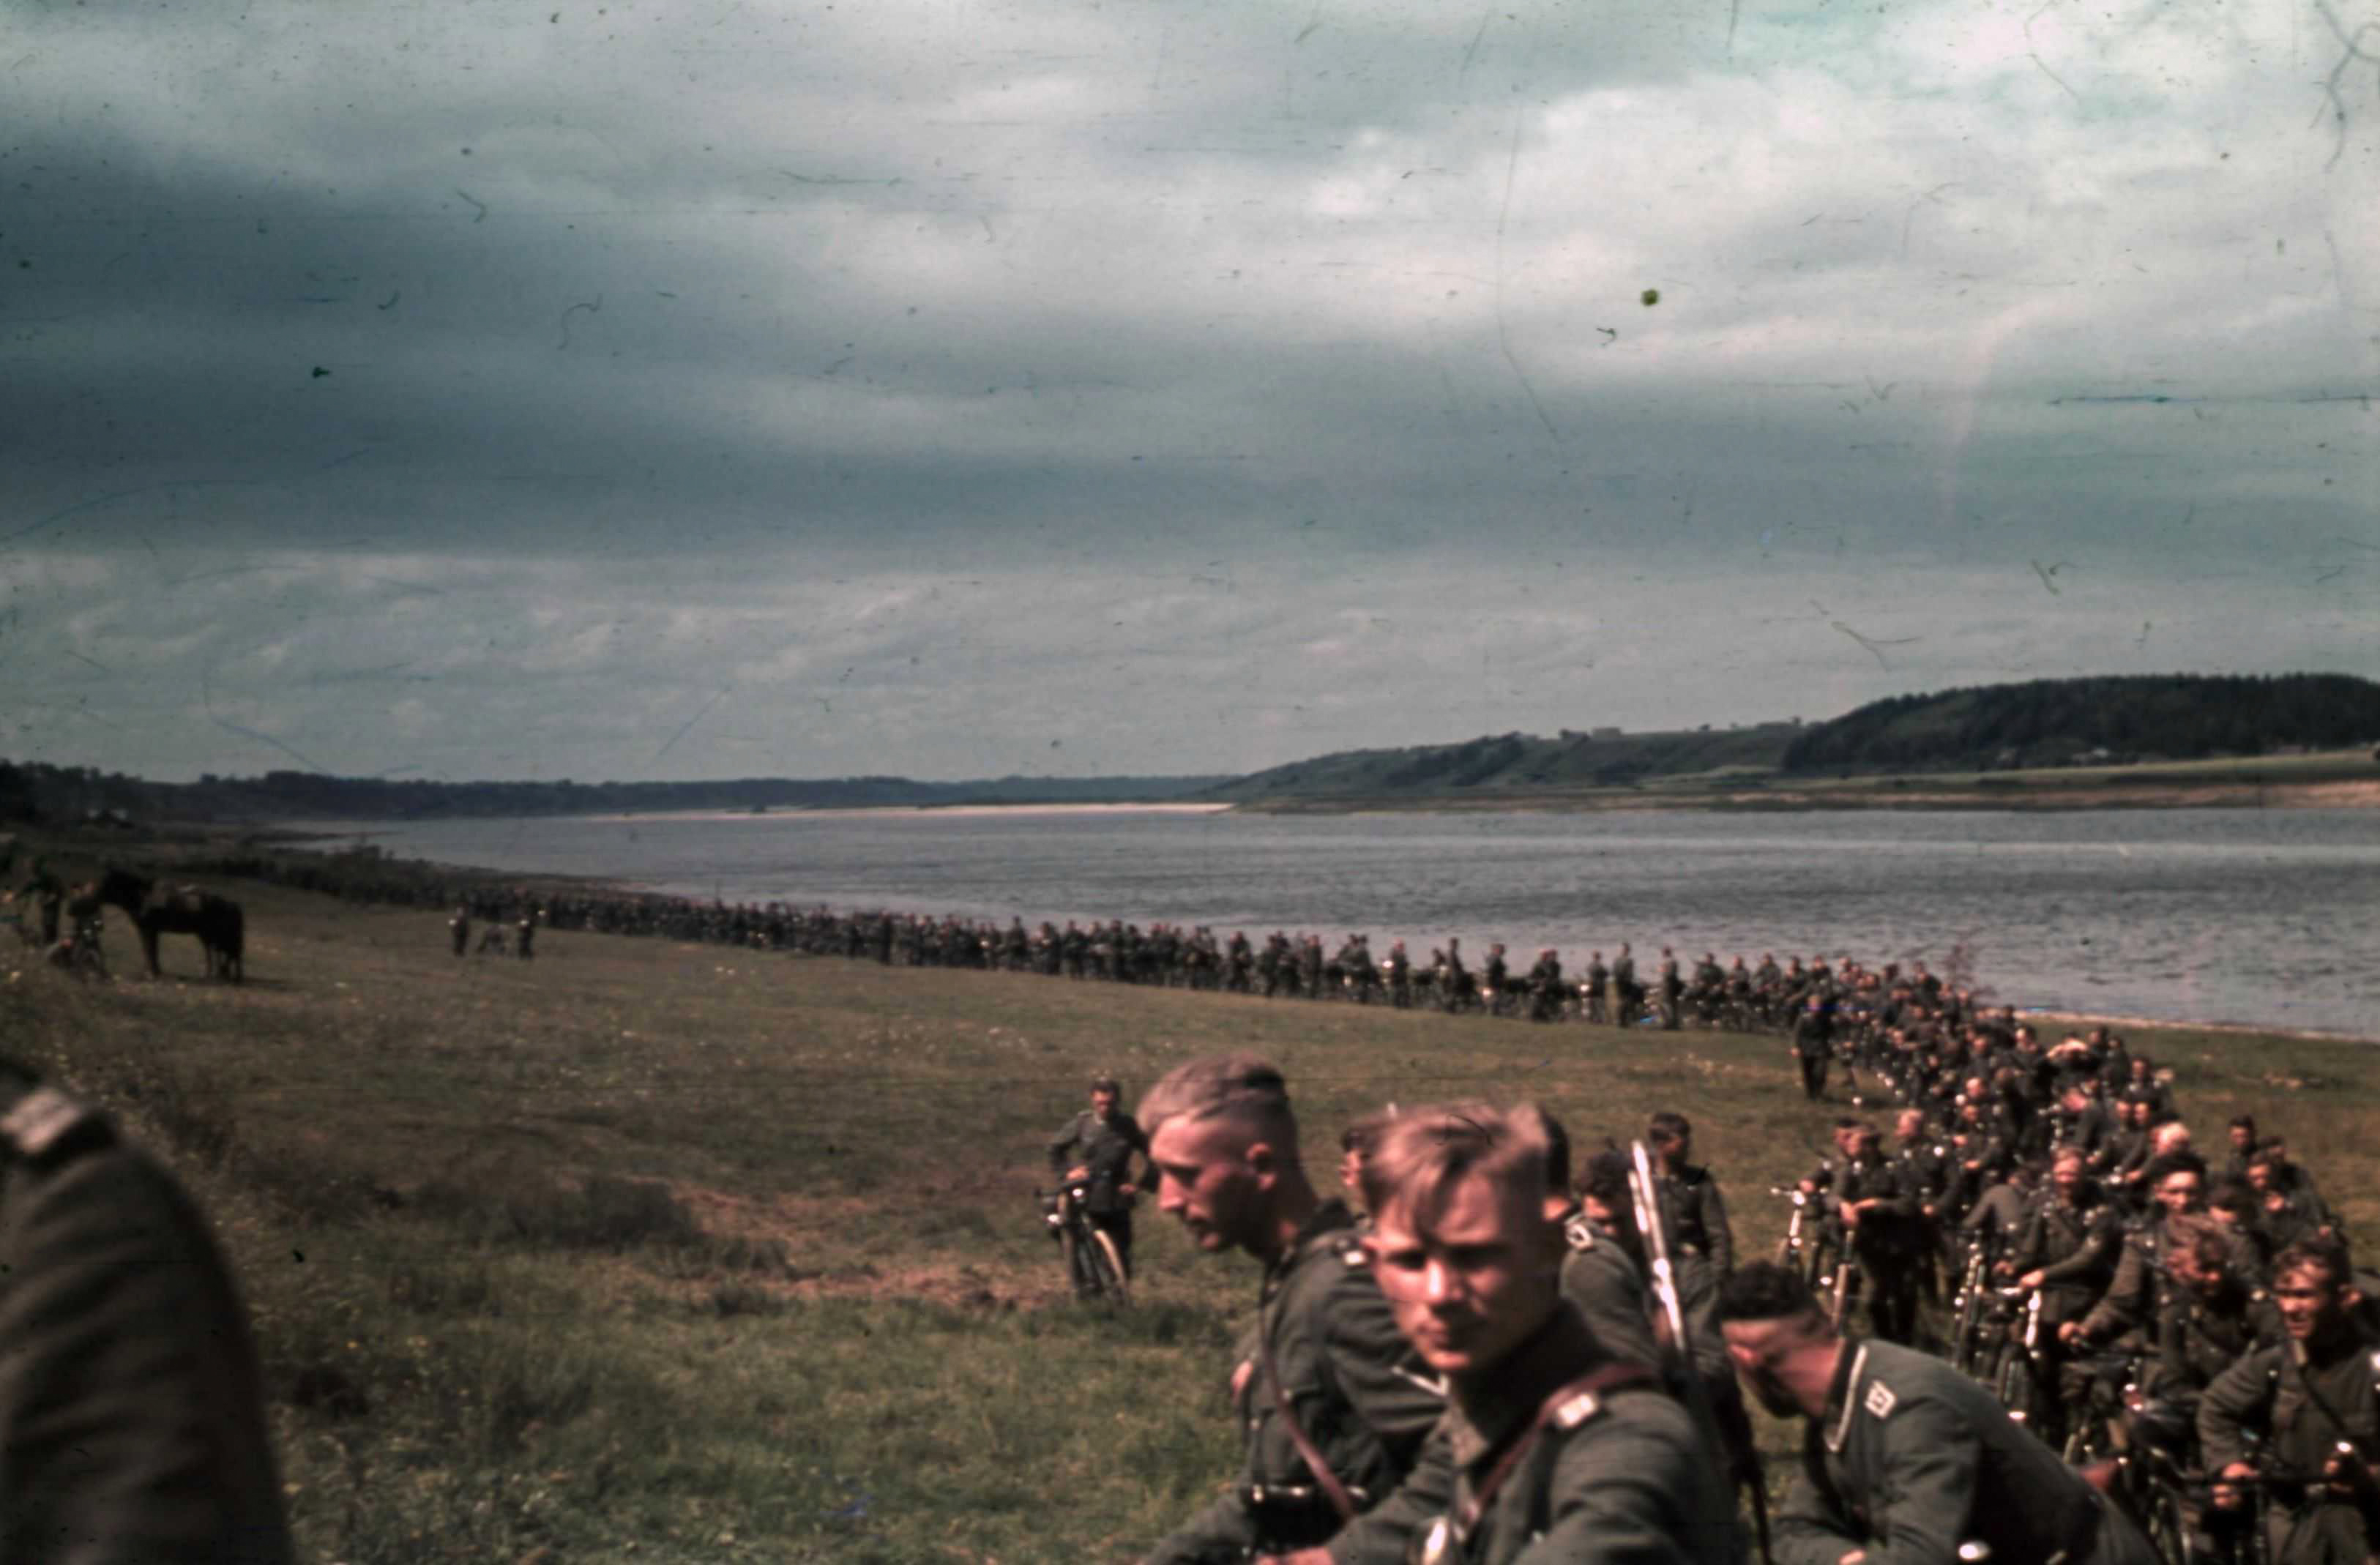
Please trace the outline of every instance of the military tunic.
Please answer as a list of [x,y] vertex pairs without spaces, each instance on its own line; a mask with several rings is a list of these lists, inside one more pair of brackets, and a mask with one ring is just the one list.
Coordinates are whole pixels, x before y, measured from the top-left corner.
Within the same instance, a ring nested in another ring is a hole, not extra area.
[[1304,1461],[1281,1416],[1260,1359],[1269,1345],[1285,1398],[1303,1431],[1362,1509],[1395,1490],[1444,1408],[1444,1385],[1404,1341],[1375,1281],[1345,1204],[1334,1200],[1322,1205],[1264,1278],[1254,1341],[1258,1361],[1240,1404],[1245,1454],[1239,1482],[1165,1540],[1148,1557],[1149,1565],[1226,1565],[1260,1551],[1283,1552],[1323,1543],[1341,1528],[1341,1519]]
[[1103,1120],[1087,1109],[1077,1113],[1048,1146],[1049,1158],[1053,1173],[1061,1178],[1073,1168],[1083,1167],[1089,1171],[1084,1207],[1089,1212],[1102,1215],[1122,1210],[1125,1204],[1118,1186],[1130,1183],[1130,1167],[1135,1152],[1147,1157],[1149,1140],[1133,1117],[1118,1110]]
[[2322,1484],[2320,1473],[2341,1441],[2352,1444],[2367,1464],[2380,1461],[2380,1346],[2350,1329],[2326,1350],[2312,1354],[2294,1341],[2267,1348],[2239,1361],[2209,1385],[2199,1401],[2198,1429],[2210,1473],[2248,1458],[2248,1429],[2268,1432],[2258,1457],[2269,1476],[2300,1481],[2271,1493],[2270,1540],[2275,1565],[2357,1565],[2380,1548],[2380,1520]]
[[2252,1352],[2282,1342],[2286,1335],[2277,1311],[2263,1289],[2251,1290],[2235,1282],[2227,1285],[2212,1301],[2177,1290],[2166,1304],[2157,1330],[2157,1355],[2151,1363],[2144,1388],[2150,1394],[2177,1402],[2194,1413],[2203,1390],[2232,1365]]
[[2156,1557],[2144,1538],[2034,1434],[2013,1421],[1987,1391],[1941,1360],[1888,1343],[1846,1340],[1824,1415],[1808,1423],[1802,1468],[1779,1513],[1774,1544],[1777,1565],[1834,1565],[1853,1547],[1865,1550],[1865,1565],[1952,1565],[1965,1541],[1984,1541],[1997,1561],[2047,1565],[2155,1565]]
[[1568,1249],[1560,1267],[1560,1292],[1577,1310],[1590,1333],[1609,1354],[1622,1361],[1656,1365],[1662,1359],[1652,1329],[1650,1294],[1644,1274],[1633,1258],[1610,1236],[1597,1230],[1583,1215],[1574,1213],[1563,1225]]
[[1664,1219],[1676,1247],[1704,1256],[1721,1279],[1732,1270],[1734,1256],[1731,1230],[1719,1188],[1706,1166],[1688,1165],[1674,1175],[1662,1173],[1658,1176]]
[[[1731,1495],[1707,1456],[1691,1416],[1647,1369],[1630,1375],[1598,1345],[1573,1311],[1564,1307],[1491,1372],[1460,1387],[1405,1486],[1385,1504],[1351,1525],[1330,1547],[1336,1565],[1402,1565],[1417,1543],[1444,1523],[1443,1559],[1451,1565],[1614,1565],[1621,1561],[1735,1565],[1742,1558]],[[1479,1492],[1517,1440],[1531,1441],[1481,1505]],[[1600,1373],[1609,1383],[1599,1391],[1580,1377]]]
[[176,1183],[149,1157],[119,1141],[106,1120],[59,1094],[0,1071],[0,1559],[79,1565],[146,1565],[157,1561],[285,1565],[292,1557],[267,1429],[255,1351],[232,1279],[201,1216]]

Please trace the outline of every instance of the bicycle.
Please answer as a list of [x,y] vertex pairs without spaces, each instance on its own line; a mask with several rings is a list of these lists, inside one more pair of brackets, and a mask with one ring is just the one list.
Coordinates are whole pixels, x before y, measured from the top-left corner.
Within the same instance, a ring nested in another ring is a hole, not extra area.
[[1088,1183],[1076,1181],[1053,1193],[1035,1192],[1042,1205],[1045,1225],[1061,1246],[1067,1273],[1077,1297],[1122,1305],[1130,1304],[1129,1284],[1123,1258],[1112,1236],[1091,1221],[1085,1204]]
[[2040,1375],[2045,1354],[2041,1342],[2042,1291],[2006,1286],[1991,1291],[2000,1307],[1993,1311],[1993,1322],[2012,1328],[2021,1309],[2023,1324],[2022,1332],[2010,1339],[2006,1333],[1993,1377],[1994,1391],[2012,1420],[2038,1432],[2041,1413]]
[[1981,1379],[1991,1340],[1985,1328],[1989,1268],[1987,1247],[1979,1238],[1965,1244],[1965,1257],[1952,1302],[1952,1322],[1949,1335],[1950,1363],[1964,1375]]
[[1769,1195],[1789,1200],[1792,1207],[1784,1237],[1779,1243],[1774,1258],[1777,1264],[1795,1271],[1805,1283],[1813,1282],[1818,1271],[1819,1225],[1811,1213],[1815,1197],[1797,1188],[1770,1187]]

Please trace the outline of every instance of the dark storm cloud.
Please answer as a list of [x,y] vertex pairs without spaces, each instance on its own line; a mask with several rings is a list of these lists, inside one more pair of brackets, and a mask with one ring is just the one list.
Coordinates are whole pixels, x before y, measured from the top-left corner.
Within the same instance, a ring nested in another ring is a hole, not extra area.
[[5,111],[0,507],[18,744],[171,773],[285,763],[594,775],[1050,767],[1164,770],[1258,765],[1319,747],[1597,721],[1746,720],[1981,677],[2142,667],[2371,667],[2374,240],[2365,150],[2325,132],[2320,15],[2169,19],[2151,5],[2025,23],[1947,4],[1872,15],[1779,7],[1073,6],[809,8],[724,4],[659,8],[284,7],[32,16]]

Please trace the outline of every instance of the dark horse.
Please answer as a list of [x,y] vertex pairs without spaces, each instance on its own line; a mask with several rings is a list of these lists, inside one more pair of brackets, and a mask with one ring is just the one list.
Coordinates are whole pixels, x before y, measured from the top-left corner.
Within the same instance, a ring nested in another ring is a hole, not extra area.
[[112,867],[98,885],[99,899],[121,908],[137,928],[152,977],[160,976],[157,938],[163,933],[185,933],[196,936],[204,950],[208,976],[237,983],[241,980],[245,922],[239,904],[192,886],[156,887],[152,880]]

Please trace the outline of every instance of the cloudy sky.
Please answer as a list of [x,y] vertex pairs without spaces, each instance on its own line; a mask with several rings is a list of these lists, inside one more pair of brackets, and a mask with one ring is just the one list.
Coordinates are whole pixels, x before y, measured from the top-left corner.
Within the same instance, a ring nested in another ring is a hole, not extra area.
[[179,778],[282,768],[456,779],[1239,771],[1330,749],[1613,723],[1637,728],[1823,716],[1910,689],[2077,673],[2380,668],[2380,0],[1522,0],[1517,4],[1188,0],[400,0],[374,5],[16,0],[0,61],[0,754]]

